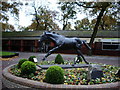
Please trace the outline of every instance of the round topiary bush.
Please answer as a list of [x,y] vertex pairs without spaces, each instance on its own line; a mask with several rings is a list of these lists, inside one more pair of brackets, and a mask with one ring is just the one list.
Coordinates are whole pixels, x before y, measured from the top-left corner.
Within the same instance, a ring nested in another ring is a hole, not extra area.
[[56,84],[63,84],[64,82],[64,73],[63,69],[59,66],[52,66],[48,68],[45,76],[45,80],[47,83]]
[[29,61],[26,59],[20,59],[18,63],[18,68],[21,68],[21,66],[25,61]]
[[28,60],[34,62],[34,59],[32,59],[37,57],[35,56],[30,56]]
[[21,73],[24,74],[28,74],[35,73],[36,69],[36,66],[33,62],[29,61],[25,61],[21,66]]
[[64,64],[64,61],[61,55],[59,54],[58,54],[55,59],[55,63],[60,64]]

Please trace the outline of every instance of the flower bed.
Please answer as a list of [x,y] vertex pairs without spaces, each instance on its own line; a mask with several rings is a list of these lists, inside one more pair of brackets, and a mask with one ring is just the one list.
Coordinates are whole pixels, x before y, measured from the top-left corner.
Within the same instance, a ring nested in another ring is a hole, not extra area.
[[49,84],[44,82],[40,82],[33,80],[28,79],[16,76],[10,73],[9,70],[14,67],[14,65],[10,65],[12,66],[9,66],[4,69],[2,75],[3,73],[3,84],[8,88],[17,88],[15,89],[19,88],[23,88],[32,89],[30,90],[35,89],[40,89],[45,90],[43,89],[47,90],[51,89],[52,90],[57,90],[55,89],[60,90],[64,90],[62,89],[69,90],[81,90],[85,89],[83,90],[94,89],[99,89],[97,88],[112,90],[110,89],[115,90],[117,89],[118,90],[120,86],[119,87],[120,83],[120,82],[109,83],[103,84],[87,85],[72,85],[56,84]]
[[[64,80],[65,78],[64,83],[66,85],[87,85],[102,84],[107,83],[116,82],[120,81],[120,77],[118,77],[115,75],[118,69],[120,69],[119,67],[117,67],[110,65],[102,65],[102,67],[103,73],[104,73],[102,78],[99,78],[93,79],[89,81],[87,79],[87,75],[88,69],[86,68],[78,68],[68,69],[64,69]],[[28,78],[28,79],[41,82],[45,82],[45,78],[46,70],[36,70],[34,74],[32,73],[29,75],[21,75],[21,71],[22,70],[18,69],[17,65],[16,65],[9,70],[11,74],[15,75],[16,76],[24,78]],[[54,61],[43,61],[45,62],[40,62],[41,65],[48,64],[54,64]],[[68,63],[70,62],[65,62],[65,64],[72,64],[72,62]]]

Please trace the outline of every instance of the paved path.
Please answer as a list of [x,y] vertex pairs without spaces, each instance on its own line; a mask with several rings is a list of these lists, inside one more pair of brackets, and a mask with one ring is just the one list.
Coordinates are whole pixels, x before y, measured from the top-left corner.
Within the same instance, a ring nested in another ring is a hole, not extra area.
[[[120,66],[120,65],[119,62],[118,64],[119,60],[120,57],[108,56],[88,56],[84,55],[87,61],[95,63],[100,63],[113,65],[118,66]],[[13,60],[6,61],[2,61],[2,69],[3,69],[8,66],[12,64],[18,63],[19,60],[23,58],[28,58],[33,55],[37,57],[39,63],[40,60],[42,60],[42,58],[46,55],[42,53],[38,53],[24,52],[19,52],[19,57],[18,58],[14,58]],[[61,54],[64,59],[67,60],[75,60],[73,59],[77,56],[76,55],[70,54]],[[52,54],[45,60],[54,60],[57,54]]]
[[[0,72],[1,74],[2,72],[2,70],[6,67],[12,64],[18,63],[19,60],[25,58],[29,58],[31,56],[36,56],[38,60],[38,63],[41,59],[42,61],[42,58],[46,55],[42,53],[38,53],[24,52],[17,52],[19,53],[19,57],[13,59],[8,61],[0,61]],[[100,63],[107,64],[111,65],[120,66],[120,63],[119,65],[120,61],[119,59],[120,57],[108,56],[87,56],[85,55],[86,60],[93,63]],[[64,59],[67,60],[75,60],[73,59],[77,56],[76,55],[70,54],[61,54]],[[57,54],[53,54],[49,56],[46,60],[54,60]],[[0,85],[3,85],[1,83],[1,81],[2,83],[1,78],[0,79]],[[0,76],[1,77],[3,76],[0,74]],[[0,87],[0,89],[3,87],[1,86]],[[3,86],[4,87],[4,84]]]

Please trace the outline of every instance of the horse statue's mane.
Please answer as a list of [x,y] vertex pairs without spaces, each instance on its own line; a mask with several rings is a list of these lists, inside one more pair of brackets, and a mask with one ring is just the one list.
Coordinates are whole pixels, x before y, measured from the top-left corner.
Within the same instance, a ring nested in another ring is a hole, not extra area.
[[43,31],[43,34],[50,35],[50,34],[53,35],[60,35],[60,34],[53,31],[54,32],[49,31],[45,31],[44,33]]

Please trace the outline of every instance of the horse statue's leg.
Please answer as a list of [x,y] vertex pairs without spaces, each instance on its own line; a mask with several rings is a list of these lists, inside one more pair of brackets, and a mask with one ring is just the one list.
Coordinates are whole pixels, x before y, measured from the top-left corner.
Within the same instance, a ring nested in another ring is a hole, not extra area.
[[89,63],[84,57],[82,53],[79,49],[77,49],[78,57],[80,57],[81,56],[86,64],[90,64]]
[[77,55],[74,60],[74,64],[81,62],[82,62],[82,60],[80,56],[81,55]]
[[78,58],[81,57],[82,57],[82,58],[86,64],[90,64],[89,63],[84,57],[81,51],[80,51],[82,43],[80,42],[82,41],[78,42],[78,40],[75,46],[76,52],[77,50]]
[[77,63],[76,62],[78,59],[78,55],[76,58],[75,56],[74,63],[73,65]]
[[[76,45],[76,50],[78,55],[78,59],[79,57],[83,57],[82,58],[86,64],[89,64],[88,60],[87,62],[83,55],[81,51],[80,50],[81,47],[77,44]],[[73,65],[74,65],[74,64],[73,63]]]
[[60,48],[63,44],[62,44],[58,46],[53,48],[54,49],[49,50],[48,52],[42,60],[44,60],[55,51]]

